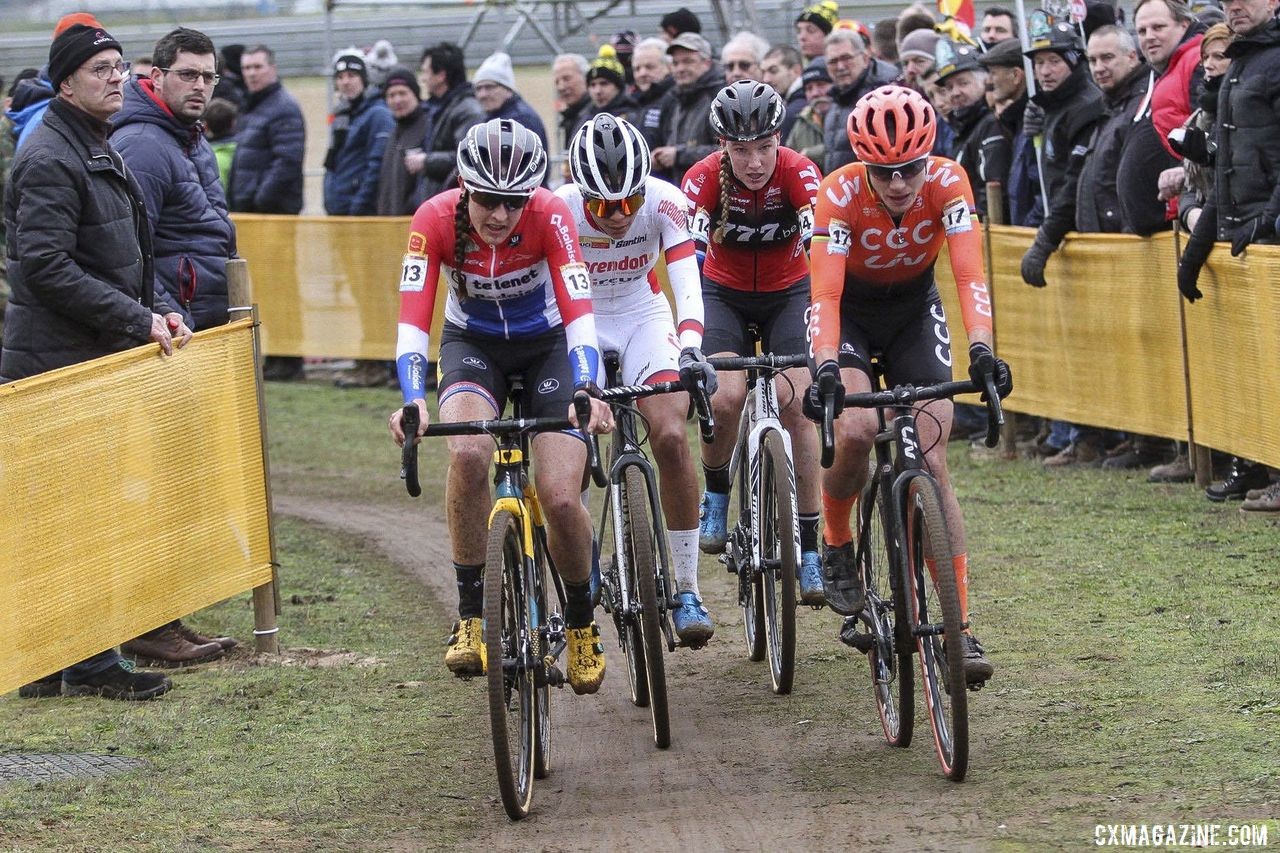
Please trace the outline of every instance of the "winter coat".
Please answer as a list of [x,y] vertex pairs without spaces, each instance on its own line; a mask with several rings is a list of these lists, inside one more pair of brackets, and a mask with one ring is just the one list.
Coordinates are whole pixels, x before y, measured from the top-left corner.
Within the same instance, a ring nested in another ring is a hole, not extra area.
[[[236,239],[220,178],[215,154],[202,132],[202,124],[183,124],[153,97],[150,78],[127,83],[122,110],[113,117],[111,142],[140,186],[147,213],[155,260],[155,277],[194,331],[228,323],[227,260],[236,254]],[[193,290],[189,304],[180,299],[183,286]]]
[[36,76],[19,82],[7,113],[13,123],[17,147],[21,147],[40,123],[54,96],[53,88],[46,76]]
[[636,90],[630,93],[633,103],[625,118],[639,129],[651,149],[662,146],[661,125],[663,112],[671,102],[670,92],[674,86],[674,78],[669,76],[663,80],[655,82],[645,91]]
[[[1122,154],[1139,122],[1146,118],[1146,111],[1139,115],[1139,108],[1145,108],[1152,76],[1150,67],[1140,63],[1129,75],[1104,96],[1105,116],[1097,125],[1089,144],[1089,149],[1081,164],[1077,185],[1075,230],[1080,232],[1103,233],[1132,232],[1123,218],[1118,183]],[[1157,200],[1154,183],[1146,192],[1150,203],[1163,207]]]
[[1171,157],[1177,156],[1167,140],[1168,132],[1181,125],[1189,116],[1203,83],[1203,70],[1200,64],[1200,47],[1205,29],[1203,24],[1195,21],[1188,29],[1171,56],[1168,64],[1155,83],[1151,100],[1152,122],[1159,139]]
[[535,133],[541,141],[545,150],[550,150],[544,123],[534,108],[517,93],[513,93],[511,97],[497,110],[487,114],[488,119],[501,118],[513,119]]
[[1007,182],[1012,158],[1012,147],[995,114],[981,100],[969,107],[955,110],[948,116],[947,122],[956,132],[956,138],[948,156],[964,168],[973,191],[977,211],[984,220],[988,216],[987,193],[987,182],[994,181],[1001,183],[1002,191]]
[[785,146],[799,152],[816,164],[824,161],[825,144],[823,123],[815,114],[812,105],[807,105],[800,113],[792,128],[789,136],[785,137]]
[[1075,227],[1075,206],[1079,164],[1072,170],[1071,159],[1085,157],[1095,126],[1103,118],[1104,108],[1101,92],[1092,81],[1082,62],[1060,86],[1052,91],[1038,91],[1031,99],[1044,110],[1043,144],[1041,162],[1043,184],[1049,200],[1049,212],[1040,226],[1037,240],[1055,249],[1065,234]]
[[[1214,163],[1200,164],[1184,158],[1182,162],[1185,171],[1184,190],[1178,200],[1178,219],[1187,231],[1191,230],[1188,221],[1189,211],[1201,209],[1212,196],[1214,184]],[[1201,131],[1216,144],[1217,100],[1223,77],[1211,78],[1206,76],[1203,90],[1198,101],[1199,107],[1188,119],[1185,125]]]
[[330,215],[365,216],[376,214],[378,180],[384,151],[395,125],[395,121],[377,89],[369,86],[352,102],[339,109],[331,125],[331,146],[326,157],[323,189],[325,211]]
[[781,139],[786,140],[799,117],[800,112],[807,106],[807,100],[801,80],[798,78],[784,97],[785,114],[780,129]]
[[1010,167],[1006,187],[1006,219],[1008,224],[1026,227],[1037,227],[1043,218],[1043,209],[1033,136],[1024,129],[1024,121],[1030,101],[1025,93],[999,114],[1000,125],[1010,143]]
[[634,100],[625,92],[620,92],[617,96],[604,106],[596,107],[593,103],[584,115],[587,121],[596,116],[604,113],[608,113],[616,117],[625,117],[635,106]]
[[425,165],[419,179],[416,201],[420,203],[443,191],[453,189],[457,183],[456,155],[458,145],[471,127],[486,120],[486,113],[474,96],[474,90],[470,83],[463,82],[453,87],[436,101],[438,110],[431,121],[428,138],[424,148],[427,154]]
[[153,313],[168,313],[175,309],[156,285],[147,216],[141,190],[105,137],[111,128],[57,98],[16,158],[4,199],[4,216],[8,237],[9,280],[12,291],[5,318],[5,336],[0,358],[0,382],[12,381],[141,345],[149,341]]
[[415,197],[417,178],[409,173],[404,162],[406,153],[413,149],[422,149],[429,121],[425,112],[416,108],[412,113],[395,121],[395,129],[385,147],[378,178],[376,213],[381,216],[399,216],[412,215],[416,210]]
[[230,209],[235,212],[298,214],[303,206],[303,162],[305,150],[305,121],[298,103],[278,82],[249,95],[237,120],[236,149],[233,161],[228,198]]
[[834,102],[825,116],[824,129],[825,155],[824,174],[830,174],[840,167],[856,161],[846,129],[847,119],[858,99],[871,90],[890,83],[897,77],[896,69],[892,74],[885,70],[881,62],[869,62],[868,66],[854,82],[846,87],[834,86],[828,91]]
[[672,100],[663,116],[662,145],[676,147],[675,159],[671,171],[673,179],[678,182],[685,172],[696,163],[718,149],[718,140],[709,120],[711,104],[717,94],[726,84],[723,70],[718,65],[714,65],[687,87],[675,86],[672,90]]
[[584,123],[591,107],[591,101],[588,94],[584,94],[577,102],[566,106],[558,112],[558,124],[561,136],[561,151],[567,151],[571,141],[578,128]]
[[[1273,225],[1280,212],[1280,20],[1273,20],[1250,34],[1237,37],[1225,50],[1232,61],[1223,81],[1218,98],[1217,152],[1215,162],[1215,189],[1218,241],[1230,240],[1234,231],[1255,217],[1262,217]],[[1280,237],[1272,236],[1258,242],[1276,243]]]

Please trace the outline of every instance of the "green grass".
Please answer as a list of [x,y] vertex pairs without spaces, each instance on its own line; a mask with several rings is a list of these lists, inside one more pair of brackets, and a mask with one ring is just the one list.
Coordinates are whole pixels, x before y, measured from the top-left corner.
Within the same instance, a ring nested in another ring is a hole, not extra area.
[[[746,662],[733,627],[716,639],[736,647],[727,665],[699,668],[715,689],[714,712],[796,737],[791,773],[814,803],[860,802],[896,779],[905,793],[883,792],[880,808],[909,808],[925,827],[935,818],[961,826],[965,843],[1015,849],[1091,845],[1095,823],[1261,820],[1280,813],[1275,767],[1280,748],[1280,574],[1275,569],[1280,526],[1206,501],[1194,487],[1148,485],[1141,476],[1088,471],[1047,472],[1032,463],[970,459],[967,448],[952,446],[952,466],[969,525],[974,623],[998,668],[996,681],[972,697],[972,760],[969,780],[958,787],[940,780],[921,718],[911,750],[891,750],[880,744],[864,659],[831,639],[838,621],[829,613],[802,612],[797,692],[786,700],[768,698],[759,665]],[[0,725],[7,749],[26,751],[116,751],[150,760],[154,771],[94,781],[0,786],[0,839],[15,847],[77,849],[109,838],[114,849],[382,848],[426,843],[447,848],[493,805],[483,728],[458,722],[483,718],[479,691],[445,676],[437,655],[445,613],[409,578],[360,541],[287,520],[278,526],[284,583],[283,644],[354,652],[375,662],[319,669],[234,661],[175,676],[179,687],[160,701],[129,706],[98,700],[0,701]],[[275,385],[269,387],[271,455],[277,486],[355,500],[394,500],[402,493],[384,421],[397,404],[396,393]],[[192,617],[196,626],[249,638],[253,614],[244,596]],[[440,480],[444,443],[431,442],[422,451],[423,482]],[[708,558],[703,573],[723,587],[723,572]],[[845,748],[842,731],[861,746]]]

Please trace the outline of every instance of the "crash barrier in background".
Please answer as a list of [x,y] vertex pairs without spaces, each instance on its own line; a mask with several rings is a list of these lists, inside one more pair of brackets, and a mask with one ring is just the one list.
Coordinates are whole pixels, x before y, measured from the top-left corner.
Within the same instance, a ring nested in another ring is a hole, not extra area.
[[252,318],[200,333],[169,358],[152,344],[0,386],[0,482],[6,510],[0,527],[0,694],[164,624],[242,592],[253,589],[258,650],[276,651],[276,592],[262,403]]
[[[1007,405],[1010,411],[1192,442],[1273,465],[1280,463],[1280,395],[1275,391],[1280,372],[1280,247],[1256,246],[1237,259],[1221,244],[1200,276],[1204,299],[1187,305],[1176,289],[1176,238],[1171,232],[1147,238],[1126,235],[1070,234],[1046,266],[1047,288],[1032,288],[1021,281],[1020,261],[1035,232],[1028,228],[993,226],[984,229],[993,297],[998,352],[1014,366],[1015,390]],[[408,232],[408,218],[278,217],[237,215],[239,253],[249,260],[262,317],[265,353],[381,359],[394,358],[400,267]],[[967,347],[946,252],[938,265],[939,289],[950,317],[958,378],[965,374]],[[438,342],[441,311],[437,310],[432,342]]]

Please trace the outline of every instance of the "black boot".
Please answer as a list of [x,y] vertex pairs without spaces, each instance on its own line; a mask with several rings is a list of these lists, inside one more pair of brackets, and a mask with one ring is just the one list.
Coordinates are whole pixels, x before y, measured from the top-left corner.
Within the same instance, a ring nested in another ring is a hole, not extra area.
[[1243,500],[1251,489],[1263,489],[1269,485],[1269,476],[1265,465],[1233,456],[1231,471],[1223,482],[1210,485],[1205,491],[1206,497],[1212,502],[1222,502],[1230,500]]

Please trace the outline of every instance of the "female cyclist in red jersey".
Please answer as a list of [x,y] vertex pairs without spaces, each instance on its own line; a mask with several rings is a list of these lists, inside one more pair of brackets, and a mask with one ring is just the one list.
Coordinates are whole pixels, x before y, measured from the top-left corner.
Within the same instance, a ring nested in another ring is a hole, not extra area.
[[[950,337],[933,274],[937,256],[945,240],[958,289],[964,324],[971,343],[969,373],[976,381],[993,374],[1003,395],[1010,386],[1008,367],[992,354],[992,313],[972,192],[964,170],[950,159],[930,156],[937,127],[933,108],[920,94],[903,86],[884,86],[860,98],[850,115],[846,128],[859,162],[842,167],[823,181],[818,198],[812,252],[813,293],[809,318],[810,354],[816,377],[834,374],[838,402],[849,392],[870,391],[871,354],[880,353],[887,385],[940,383],[952,379]],[[850,409],[836,419],[836,461],[823,475],[824,535],[823,571],[829,600],[840,594],[842,609],[857,611],[865,594],[854,566],[850,512],[869,475],[868,458],[878,424],[873,409]],[[947,468],[946,452],[953,407],[949,399],[922,404],[929,414],[917,420],[921,447],[927,448],[926,463],[940,485],[956,556],[953,564],[964,621],[968,621],[967,555],[963,520]],[[965,631],[965,670],[970,683],[984,682],[994,671],[976,637]]]
[[[711,105],[710,120],[721,140],[722,150],[696,163],[684,176],[683,188],[691,203],[693,239],[706,251],[703,267],[704,351],[713,355],[748,355],[747,325],[759,327],[764,351],[780,355],[805,353],[805,315],[809,297],[809,267],[806,250],[812,231],[814,198],[821,178],[818,169],[807,157],[779,145],[779,130],[785,113],[782,98],[768,86],[746,79],[722,88]],[[819,485],[816,432],[803,415],[802,399],[810,377],[804,367],[787,370],[793,392],[780,388],[781,419],[791,438],[794,456],[801,539],[800,583],[802,600],[812,605],[824,602],[818,544]],[[719,390],[712,401],[716,423],[715,440],[702,449],[706,488],[703,496],[699,546],[706,554],[724,551],[730,486],[729,467],[747,386],[741,373],[727,373],[719,377]]]
[[[449,283],[438,364],[439,413],[442,423],[493,418],[502,414],[510,374],[523,373],[528,417],[576,417],[571,400],[576,389],[596,387],[599,364],[588,274],[580,255],[573,217],[563,202],[541,185],[548,160],[538,136],[511,119],[494,119],[471,128],[457,150],[461,188],[439,194],[421,205],[413,217],[400,283],[401,307],[398,329],[397,366],[405,403],[418,405],[423,433],[428,423],[425,374],[437,285],[442,272]],[[592,529],[589,515],[580,498],[587,451],[580,437],[562,433],[540,433],[533,440],[534,480],[546,521],[550,554],[565,583],[568,677],[575,693],[595,693],[604,677],[604,661],[589,585]],[[485,668],[481,613],[492,442],[487,436],[450,436],[446,507],[459,593],[459,618],[445,658],[448,669],[459,674],[479,674]],[[598,434],[612,430],[610,409],[593,398],[590,429]],[[389,420],[397,445],[405,442],[400,409]]]

